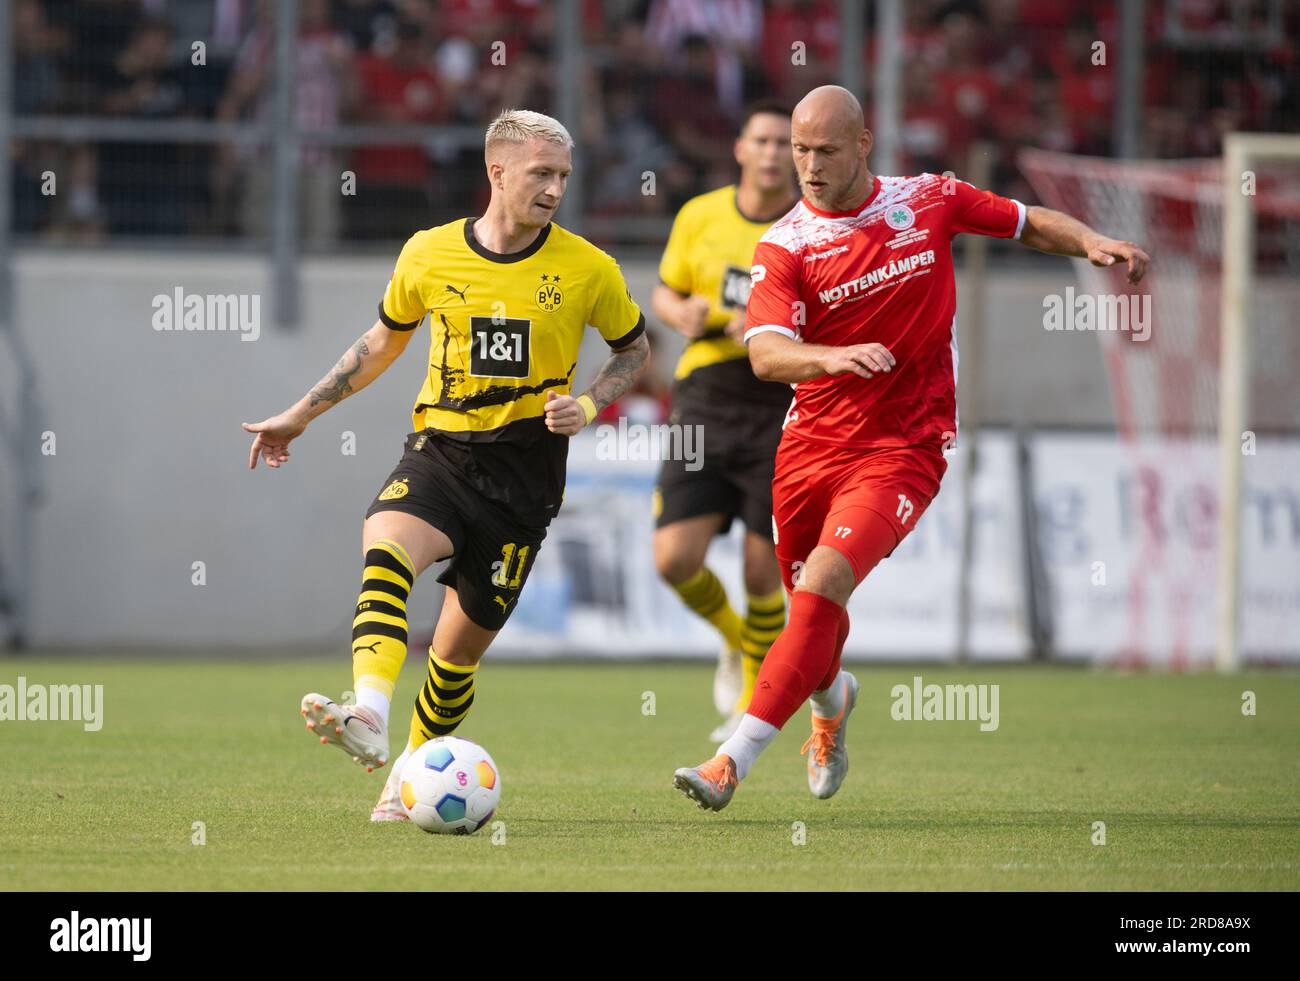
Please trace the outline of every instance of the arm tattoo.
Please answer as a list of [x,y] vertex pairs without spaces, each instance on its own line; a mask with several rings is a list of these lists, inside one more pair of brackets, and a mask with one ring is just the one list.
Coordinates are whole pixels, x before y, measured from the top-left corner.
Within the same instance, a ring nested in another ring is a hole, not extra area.
[[349,381],[361,368],[364,357],[371,352],[363,336],[340,358],[329,375],[322,379],[310,392],[310,405],[314,406],[322,402],[337,403],[354,392]]
[[649,354],[649,342],[643,335],[626,348],[613,352],[592,383],[588,392],[599,411],[624,395],[633,385],[642,371]]

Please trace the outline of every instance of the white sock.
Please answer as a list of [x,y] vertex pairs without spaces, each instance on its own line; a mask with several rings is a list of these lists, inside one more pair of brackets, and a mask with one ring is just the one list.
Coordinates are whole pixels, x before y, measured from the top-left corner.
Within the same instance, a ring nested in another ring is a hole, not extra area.
[[813,714],[821,718],[834,719],[843,711],[847,689],[847,685],[843,680],[843,673],[842,668],[836,675],[828,688],[822,691],[815,691],[811,694],[810,699]]
[[770,743],[780,730],[774,725],[745,713],[735,733],[719,747],[718,753],[729,756],[736,764],[737,780],[743,780],[759,755]]
[[367,686],[360,686],[356,693],[356,704],[370,710],[380,717],[385,728],[387,728],[392,700],[378,688]]

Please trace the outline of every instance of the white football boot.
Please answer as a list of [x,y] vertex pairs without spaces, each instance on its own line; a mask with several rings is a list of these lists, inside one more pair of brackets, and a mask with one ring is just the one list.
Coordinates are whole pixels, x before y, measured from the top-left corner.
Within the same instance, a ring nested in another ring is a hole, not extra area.
[[401,771],[408,755],[405,751],[394,763],[378,801],[372,811],[370,819],[373,822],[409,821],[409,816],[401,799],[400,792]]
[[855,676],[844,670],[841,674],[846,688],[843,707],[839,715],[833,719],[825,719],[812,715],[812,733],[799,752],[808,754],[808,779],[811,792],[817,799],[828,799],[837,792],[848,771],[848,759],[846,747],[846,722],[855,705],[860,685]]
[[676,769],[674,776],[673,786],[695,802],[702,809],[718,812],[728,805],[738,784],[736,766],[731,757],[720,754],[696,767]]
[[387,764],[389,743],[385,724],[372,710],[357,705],[337,703],[320,693],[310,693],[302,698],[300,713],[306,720],[306,728],[319,737],[320,744],[335,744],[370,772]]
[[411,820],[402,801],[402,769],[394,766],[389,773],[389,777],[383,786],[383,791],[378,802],[370,814],[370,821],[407,821]]
[[724,717],[730,716],[743,688],[742,652],[732,649],[724,645],[719,654],[713,682],[713,696],[716,710]]

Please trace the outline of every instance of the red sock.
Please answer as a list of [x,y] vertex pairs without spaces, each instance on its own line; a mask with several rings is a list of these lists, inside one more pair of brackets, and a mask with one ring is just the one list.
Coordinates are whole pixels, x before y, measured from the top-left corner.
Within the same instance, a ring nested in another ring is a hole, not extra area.
[[799,591],[792,594],[787,625],[764,658],[747,713],[781,728],[810,695],[819,680],[824,678],[833,660],[838,662],[838,652],[843,642],[839,629],[847,637],[847,619],[841,606],[826,598],[810,592]]
[[833,657],[830,667],[821,681],[816,687],[815,691],[824,691],[830,687],[839,671],[841,666],[841,658],[843,647],[850,630],[850,620],[846,609],[842,609],[837,629],[836,643]]

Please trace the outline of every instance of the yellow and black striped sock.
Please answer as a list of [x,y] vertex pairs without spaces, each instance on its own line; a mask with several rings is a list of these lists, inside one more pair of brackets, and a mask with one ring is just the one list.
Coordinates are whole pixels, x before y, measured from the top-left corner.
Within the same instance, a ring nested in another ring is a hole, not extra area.
[[352,637],[354,684],[358,704],[368,704],[363,695],[366,689],[372,689],[383,696],[381,702],[390,704],[395,684],[407,654],[407,600],[415,579],[414,565],[398,543],[387,540],[373,542],[366,554],[362,586],[354,617]]
[[451,734],[467,716],[474,699],[474,676],[478,665],[465,666],[452,664],[439,658],[431,647],[429,653],[427,679],[416,701],[411,721],[408,749],[414,749],[436,736]]
[[786,625],[784,589],[779,589],[767,595],[749,594],[746,616],[743,622],[741,647],[742,653],[743,687],[735,709],[742,711],[748,707],[762,662],[771,646]]
[[711,623],[720,633],[731,650],[740,649],[742,641],[742,620],[730,605],[723,584],[709,568],[703,567],[695,575],[681,583],[672,586],[690,609]]

